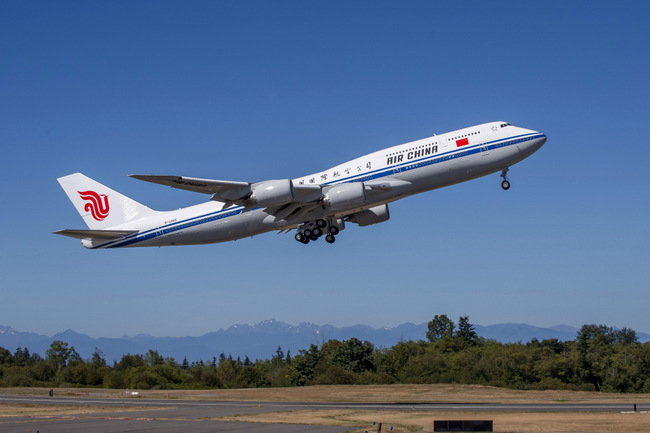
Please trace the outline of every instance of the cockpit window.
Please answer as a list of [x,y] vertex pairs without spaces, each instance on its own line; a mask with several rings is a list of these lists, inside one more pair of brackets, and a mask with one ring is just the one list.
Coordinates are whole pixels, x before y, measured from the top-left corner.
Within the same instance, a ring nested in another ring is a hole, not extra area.
[[510,126],[510,124],[508,123],[504,123],[499,126],[502,128],[508,126]]

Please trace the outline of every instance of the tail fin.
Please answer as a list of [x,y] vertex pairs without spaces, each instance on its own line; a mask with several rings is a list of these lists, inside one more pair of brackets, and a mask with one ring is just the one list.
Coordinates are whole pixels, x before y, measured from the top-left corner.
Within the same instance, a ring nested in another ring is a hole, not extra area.
[[92,230],[102,230],[113,227],[147,216],[153,215],[157,212],[131,199],[80,173],[76,173],[57,179],[67,195],[88,226]]

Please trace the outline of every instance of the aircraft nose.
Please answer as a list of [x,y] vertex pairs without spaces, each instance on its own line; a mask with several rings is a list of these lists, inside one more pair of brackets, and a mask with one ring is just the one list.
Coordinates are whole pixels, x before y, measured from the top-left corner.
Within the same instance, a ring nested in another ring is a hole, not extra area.
[[547,140],[547,136],[543,133],[536,131],[530,131],[535,134],[532,140],[523,143],[524,147],[519,149],[525,154],[530,155],[538,150],[545,144]]

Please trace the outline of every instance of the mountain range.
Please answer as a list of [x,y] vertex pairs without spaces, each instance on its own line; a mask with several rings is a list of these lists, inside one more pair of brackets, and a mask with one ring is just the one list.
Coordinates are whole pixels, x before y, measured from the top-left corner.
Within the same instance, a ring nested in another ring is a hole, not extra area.
[[[275,320],[266,320],[254,325],[238,324],[196,337],[157,337],[149,335],[124,336],[119,338],[95,338],[69,330],[49,336],[28,332],[17,331],[9,326],[0,326],[0,346],[13,352],[17,347],[28,348],[30,352],[44,356],[53,340],[67,341],[86,360],[97,348],[102,351],[107,362],[119,361],[124,354],[145,354],[150,348],[165,357],[172,357],[180,362],[186,357],[190,362],[202,360],[210,361],[222,353],[243,359],[247,356],[252,360],[272,358],[279,345],[285,353],[297,354],[299,350],[309,348],[310,344],[319,344],[330,339],[345,340],[352,338],[369,341],[377,347],[390,347],[402,340],[426,340],[427,324],[405,323],[393,328],[374,328],[364,325],[337,328],[331,325],[318,325],[307,322],[294,326]],[[540,340],[554,338],[562,341],[575,340],[578,329],[567,325],[560,325],[549,328],[542,328],[524,324],[507,323],[487,326],[475,325],[475,330],[479,336],[504,343],[521,341],[526,342],[534,338]],[[636,333],[642,343],[650,340],[650,334]]]

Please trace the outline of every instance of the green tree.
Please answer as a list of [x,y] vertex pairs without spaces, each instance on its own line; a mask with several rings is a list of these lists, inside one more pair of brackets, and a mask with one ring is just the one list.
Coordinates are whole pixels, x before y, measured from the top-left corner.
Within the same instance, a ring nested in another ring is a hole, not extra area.
[[7,349],[3,347],[0,347],[0,364],[11,364],[13,360],[13,358],[11,352]]
[[458,328],[454,335],[461,348],[465,348],[470,346],[475,345],[480,341],[473,324],[469,322],[469,317],[467,315],[459,317]]
[[124,370],[118,370],[114,368],[108,372],[103,379],[103,383],[106,388],[115,389],[125,389],[128,385],[126,378],[126,374]]
[[270,386],[275,387],[289,386],[289,370],[288,366],[289,364],[285,358],[284,352],[279,345],[275,353],[275,354],[270,361],[266,363],[267,372],[266,374],[270,382]]
[[28,348],[22,349],[19,345],[13,355],[12,360],[12,364],[18,366],[24,366],[31,365],[32,360]]
[[453,336],[455,325],[453,321],[443,314],[444,315],[435,315],[433,319],[428,323],[428,331],[426,332],[426,336],[429,342],[434,342],[446,337],[450,338]]
[[620,330],[614,331],[615,339],[615,343],[620,344],[629,344],[627,345],[639,343],[638,337],[636,331],[625,327]]
[[50,364],[41,359],[30,367],[30,374],[31,378],[37,381],[42,382],[47,382],[53,380],[55,376],[55,372]]
[[143,357],[140,355],[135,355],[127,354],[122,356],[121,360],[114,367],[114,369],[120,371],[125,371],[137,367],[146,366],[147,364]]
[[636,355],[639,351],[638,338],[635,331],[628,328],[617,330],[604,325],[583,325],[577,335],[576,340],[578,345],[580,368],[579,373],[584,381],[593,385],[596,390],[616,391],[620,392],[642,387],[638,379],[642,363]]
[[316,367],[318,364],[321,356],[319,348],[315,344],[311,344],[309,350],[299,350],[299,354],[292,359],[290,371],[290,385],[299,386],[305,385],[313,379],[316,372]]
[[157,351],[150,349],[149,349],[147,353],[144,357],[144,361],[146,362],[148,366],[152,367],[153,366],[160,365],[164,364],[164,358]]
[[217,369],[218,382],[222,384],[226,388],[230,388],[235,387],[236,380],[238,375],[239,371],[236,361],[233,360],[230,354],[226,359],[225,355],[220,357]]
[[612,345],[617,340],[613,328],[603,325],[587,324],[582,326],[576,337],[580,359],[580,374],[583,380],[593,385],[597,391],[601,391],[605,374],[609,360],[612,354]]
[[382,368],[387,374],[395,378],[402,383],[408,383],[413,371],[415,365],[418,361],[418,357],[424,353],[426,344],[424,341],[416,342],[410,340],[408,341],[400,341],[389,349],[382,358],[384,361]]
[[75,361],[69,361],[67,366],[61,370],[59,377],[66,383],[70,384],[79,385],[90,385],[86,381],[86,366],[83,362]]
[[68,360],[74,355],[75,360],[80,359],[79,355],[74,350],[74,348],[69,347],[67,343],[60,340],[56,340],[51,343],[50,347],[46,351],[46,359],[53,367],[57,372],[67,365]]
[[354,373],[360,373],[374,370],[373,359],[374,346],[369,341],[361,341],[355,338],[352,338],[343,342],[335,348],[330,361],[331,364],[337,366]]
[[101,367],[106,366],[106,362],[104,358],[104,354],[100,349],[96,347],[91,357],[90,363],[97,367]]

